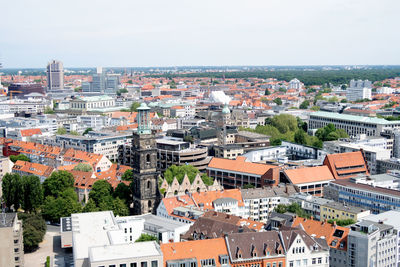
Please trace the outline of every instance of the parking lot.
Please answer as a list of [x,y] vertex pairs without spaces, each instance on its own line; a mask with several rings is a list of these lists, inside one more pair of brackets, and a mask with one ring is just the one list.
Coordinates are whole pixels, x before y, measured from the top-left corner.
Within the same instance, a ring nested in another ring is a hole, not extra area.
[[73,261],[72,257],[72,253],[71,249],[61,249],[61,239],[59,231],[59,226],[47,225],[47,231],[44,238],[43,242],[39,244],[39,248],[34,252],[25,254],[24,257],[25,262],[24,267],[41,267],[45,266],[46,257],[50,256],[54,265],[52,266],[68,267],[72,266]]

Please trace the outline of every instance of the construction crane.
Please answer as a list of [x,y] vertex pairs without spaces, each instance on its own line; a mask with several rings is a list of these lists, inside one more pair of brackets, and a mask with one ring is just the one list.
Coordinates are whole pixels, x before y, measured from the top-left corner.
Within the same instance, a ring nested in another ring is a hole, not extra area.
[[13,91],[9,91],[10,99],[11,100],[12,100],[13,94],[14,93],[24,93],[22,91],[12,90]]

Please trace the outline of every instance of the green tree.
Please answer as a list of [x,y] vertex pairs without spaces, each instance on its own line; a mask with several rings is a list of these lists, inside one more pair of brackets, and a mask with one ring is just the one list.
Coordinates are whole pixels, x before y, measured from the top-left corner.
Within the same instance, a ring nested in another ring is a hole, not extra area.
[[56,134],[59,135],[64,135],[68,132],[67,131],[64,127],[61,127],[57,129]]
[[136,102],[133,102],[130,107],[130,109],[129,107],[130,112],[137,112],[137,108],[141,107],[140,106],[140,103]]
[[270,95],[271,94],[269,90],[270,89],[265,89],[265,95]]
[[[69,217],[73,213],[78,213],[82,211],[82,206],[77,202],[75,197],[71,198],[72,197],[64,197],[60,196],[56,198],[52,196],[47,196],[45,200],[42,208],[42,212],[45,219],[54,222],[59,222],[61,217]],[[65,190],[68,191],[70,190]]]
[[91,165],[83,163],[80,163],[76,165],[73,169],[73,170],[87,172],[93,172],[93,169]]
[[214,180],[210,177],[205,173],[204,172],[201,176],[201,178],[205,185],[212,185],[214,181],[212,181]]
[[120,216],[127,216],[129,215],[129,211],[128,207],[124,201],[124,200],[121,199],[117,197],[117,198],[114,199],[112,205],[112,210],[115,215]]
[[275,212],[282,213],[288,212],[293,213],[300,217],[307,218],[311,217],[310,216],[305,210],[301,208],[301,206],[297,203],[293,203],[289,205],[279,204],[274,210]]
[[278,204],[275,208],[274,210],[275,212],[283,214],[283,213],[287,212],[287,206],[283,204]]
[[66,171],[60,170],[62,171],[57,171],[52,173],[43,183],[44,193],[45,196],[52,196],[56,197],[60,195],[63,191],[69,188],[73,188],[74,183],[74,179],[72,174]]
[[294,142],[298,144],[304,145],[307,144],[306,134],[302,129],[298,129],[295,134],[294,137]]
[[321,141],[330,141],[337,140],[340,138],[348,138],[348,134],[342,129],[336,129],[334,125],[331,123],[330,123],[324,127],[317,130],[315,134]]
[[194,180],[195,176],[199,173],[198,169],[194,167],[191,165],[184,165],[180,166],[172,165],[164,172],[164,177],[167,181],[170,185],[171,184],[175,176],[180,184],[182,182],[185,175],[186,173],[191,183]]
[[157,241],[157,238],[151,235],[147,234],[141,234],[140,237],[134,242],[142,242],[153,241]]
[[91,131],[92,131],[94,130],[90,127],[86,129],[82,134],[83,136],[87,134]]
[[331,219],[327,221],[328,223],[333,224],[335,221],[338,226],[343,226],[343,227],[354,224],[357,222],[351,219],[347,219],[339,220],[335,219]]
[[339,102],[343,103],[347,103],[347,99],[343,99]]
[[243,189],[251,189],[256,187],[252,184],[245,184],[244,186],[243,184]]
[[306,100],[302,102],[300,106],[300,109],[307,109],[309,107],[310,103],[308,100]]
[[275,127],[279,130],[280,133],[286,133],[289,131],[296,131],[298,128],[298,123],[296,117],[293,116],[288,114],[279,114],[281,115],[274,116],[271,121],[271,125]]
[[69,133],[70,135],[79,136],[80,134],[76,131],[70,131]]
[[131,169],[129,169],[125,171],[121,178],[124,181],[133,181],[133,170]]
[[44,111],[45,114],[54,114],[55,113],[53,109],[51,107],[47,106],[46,107]]
[[23,154],[19,154],[17,155],[12,155],[10,156],[10,160],[14,163],[19,160],[24,161],[30,162],[31,161],[30,158]]
[[39,177],[31,175],[27,175],[29,176],[23,176],[22,179],[22,190],[23,194],[22,203],[22,207],[25,211],[26,212],[30,212],[34,211],[42,205],[43,201],[43,189]]
[[24,248],[24,252],[28,252],[32,251],[37,248],[40,242],[42,242],[43,238],[42,234],[33,227],[34,226],[29,225],[25,225],[23,228],[23,236]]
[[100,207],[101,202],[109,202],[108,197],[111,197],[112,192],[112,188],[109,182],[105,180],[97,180],[93,185],[91,190],[89,194],[89,199],[92,199],[96,204],[96,206]]
[[334,96],[330,98],[329,99],[328,101],[332,103],[337,102],[339,101],[337,97],[335,96]]
[[2,181],[2,192],[3,196],[2,196],[8,209],[9,210],[12,206],[16,212],[19,208],[23,198],[23,193],[22,180],[19,174],[13,173],[6,173],[3,178]]
[[132,80],[128,80],[127,84],[128,83],[129,84],[133,84],[133,81]]
[[315,105],[311,107],[311,110],[315,111],[319,111],[320,109],[320,107]]
[[282,105],[283,102],[282,102],[281,98],[277,97],[279,98],[276,98],[272,101],[278,105]]
[[97,207],[95,202],[91,199],[89,199],[87,203],[85,205],[82,211],[85,212],[94,212],[99,211],[99,208]]
[[118,184],[113,193],[113,197],[116,198],[118,198],[125,201],[127,204],[130,199],[130,193],[131,195],[130,187],[124,183],[123,184],[122,182]]

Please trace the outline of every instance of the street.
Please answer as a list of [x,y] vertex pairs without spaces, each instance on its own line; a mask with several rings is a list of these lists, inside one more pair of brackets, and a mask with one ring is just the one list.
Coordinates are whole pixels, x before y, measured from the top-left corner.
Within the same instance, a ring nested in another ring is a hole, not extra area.
[[52,261],[54,262],[54,266],[69,267],[73,260],[72,255],[71,249],[61,249],[61,239],[59,231],[60,227],[59,226],[47,225],[47,231],[44,238],[43,242],[39,244],[39,248],[35,252],[29,253],[25,253],[24,258],[25,263],[24,266],[27,267],[43,267],[46,261],[46,257],[50,256]]

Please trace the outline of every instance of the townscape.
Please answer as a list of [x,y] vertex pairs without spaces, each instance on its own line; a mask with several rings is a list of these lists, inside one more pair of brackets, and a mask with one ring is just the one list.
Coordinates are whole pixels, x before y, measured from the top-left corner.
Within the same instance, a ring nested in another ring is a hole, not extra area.
[[[166,75],[164,70],[105,69],[65,70],[61,61],[50,60],[44,72],[29,70],[25,73],[9,71],[2,76],[1,117],[1,176],[3,212],[0,218],[0,234],[8,245],[1,248],[3,266],[24,266],[24,259],[39,252],[46,233],[46,225],[55,227],[60,239],[54,245],[65,251],[58,259],[54,252],[39,259],[44,263],[74,266],[197,266],[397,266],[400,260],[398,237],[400,208],[400,119],[399,103],[400,77],[372,81],[351,79],[346,83],[307,84],[296,78],[285,80],[251,77],[251,72],[240,70],[209,73],[205,70],[177,70]],[[375,69],[365,69],[357,71],[367,76]]]
[[240,1],[230,0],[152,1],[120,0],[19,0],[2,2],[0,16],[0,267],[400,267],[400,60],[398,31],[400,0],[262,0]]

